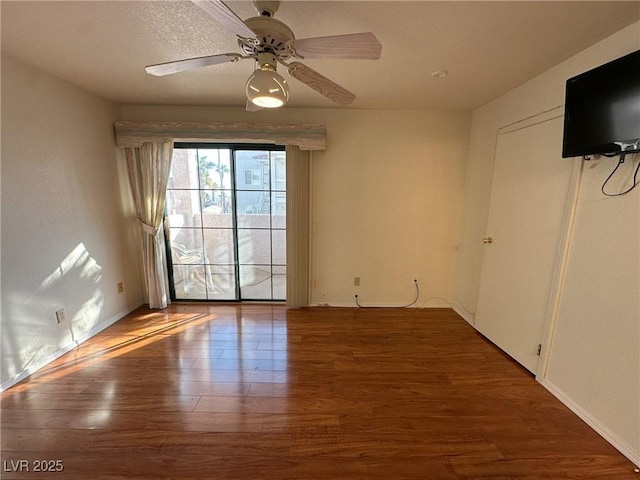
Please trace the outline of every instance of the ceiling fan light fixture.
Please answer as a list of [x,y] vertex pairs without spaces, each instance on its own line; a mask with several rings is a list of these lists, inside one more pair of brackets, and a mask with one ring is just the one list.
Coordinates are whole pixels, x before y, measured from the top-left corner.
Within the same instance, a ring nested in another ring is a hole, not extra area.
[[162,63],[145,67],[146,72],[157,77],[250,58],[255,59],[257,67],[246,83],[246,111],[255,111],[265,108],[276,108],[285,105],[289,98],[289,87],[286,80],[275,72],[278,62],[288,68],[291,76],[340,106],[350,105],[356,99],[354,94],[321,74],[299,62],[289,62],[293,58],[299,59],[310,58],[366,59],[376,60],[381,57],[382,46],[372,32],[365,32],[297,39],[292,30],[284,23],[273,18],[282,0],[252,0],[259,15],[243,20],[221,0],[191,0],[197,7],[236,35],[242,54],[232,53],[217,54]]
[[264,108],[277,108],[283,106],[289,100],[289,87],[287,81],[280,75],[276,72],[274,67],[268,64],[264,64],[251,75],[248,80],[246,86],[246,94],[248,99],[257,106]]

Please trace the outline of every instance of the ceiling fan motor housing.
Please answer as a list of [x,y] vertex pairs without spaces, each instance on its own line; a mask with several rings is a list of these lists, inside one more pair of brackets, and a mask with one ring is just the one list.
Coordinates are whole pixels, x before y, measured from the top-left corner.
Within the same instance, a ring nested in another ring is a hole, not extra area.
[[272,53],[282,59],[288,58],[291,54],[289,46],[295,37],[291,29],[284,23],[272,18],[266,16],[254,17],[245,20],[245,24],[256,33],[258,41],[239,39],[238,44],[245,55],[255,55],[259,53],[266,52]]

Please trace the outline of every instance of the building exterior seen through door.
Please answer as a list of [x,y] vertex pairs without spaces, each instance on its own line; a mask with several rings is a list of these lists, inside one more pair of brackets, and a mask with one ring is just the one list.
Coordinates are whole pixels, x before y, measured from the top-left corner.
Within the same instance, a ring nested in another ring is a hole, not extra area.
[[223,301],[258,300],[286,300],[286,165],[284,148],[272,145],[176,144],[174,148],[172,166],[167,190],[166,227],[171,299],[176,300],[219,300]]

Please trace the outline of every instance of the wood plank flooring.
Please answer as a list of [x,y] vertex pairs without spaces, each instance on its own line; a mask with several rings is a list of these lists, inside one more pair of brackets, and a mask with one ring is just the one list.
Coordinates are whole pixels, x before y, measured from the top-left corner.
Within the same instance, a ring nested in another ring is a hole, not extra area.
[[[543,388],[527,373],[449,309],[371,309],[325,308],[289,309],[276,305],[173,305],[164,312],[140,309],[1,395],[1,479],[181,479],[227,479],[356,480],[380,479],[473,480],[594,479],[639,480],[632,464]],[[35,467],[52,467],[52,473],[34,472]]]

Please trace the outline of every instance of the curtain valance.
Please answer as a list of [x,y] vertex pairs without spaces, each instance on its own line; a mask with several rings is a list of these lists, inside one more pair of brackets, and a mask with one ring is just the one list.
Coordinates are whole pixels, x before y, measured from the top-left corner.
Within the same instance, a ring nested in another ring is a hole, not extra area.
[[120,147],[139,147],[146,142],[158,143],[169,141],[204,141],[211,140],[239,142],[246,141],[256,141],[296,146],[302,150],[324,150],[326,142],[326,126],[317,124],[260,124],[238,123],[207,123],[185,122],[132,122],[120,121],[115,123],[116,144]]

